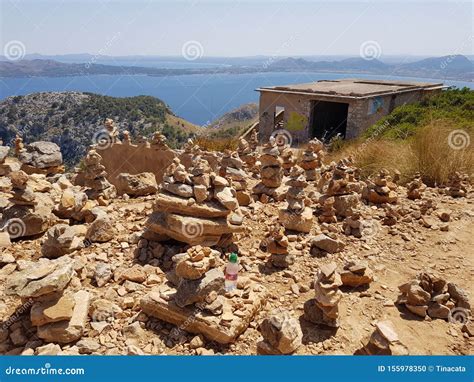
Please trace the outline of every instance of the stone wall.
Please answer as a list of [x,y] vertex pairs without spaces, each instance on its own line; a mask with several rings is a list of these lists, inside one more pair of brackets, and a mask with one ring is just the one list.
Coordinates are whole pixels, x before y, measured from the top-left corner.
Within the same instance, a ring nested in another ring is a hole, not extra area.
[[[117,176],[121,173],[137,174],[144,172],[150,172],[154,174],[158,185],[162,180],[164,171],[177,155],[180,159],[182,164],[188,169],[192,164],[191,155],[170,149],[166,150],[157,149],[156,147],[150,146],[148,142],[137,144],[131,144],[115,143],[105,148],[95,147],[97,151],[102,157],[102,162],[108,175],[107,180],[118,188]],[[213,171],[217,171],[218,159],[213,153],[205,153],[201,156],[208,161]],[[75,179],[75,184],[83,185],[83,174],[79,173]]]

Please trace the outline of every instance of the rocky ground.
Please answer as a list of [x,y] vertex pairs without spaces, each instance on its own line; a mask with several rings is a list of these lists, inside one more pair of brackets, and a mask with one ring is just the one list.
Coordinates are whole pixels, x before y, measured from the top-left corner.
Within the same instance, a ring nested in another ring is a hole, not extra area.
[[[122,197],[113,198],[103,209],[113,226],[113,237],[105,242],[85,240],[85,246],[66,255],[74,260],[74,273],[68,287],[71,292],[89,291],[91,301],[86,324],[79,339],[68,343],[54,341],[55,330],[50,329],[51,342],[39,338],[36,327],[31,321],[31,300],[6,293],[8,278],[40,259],[47,235],[14,240],[0,254],[0,354],[257,354],[257,345],[262,339],[260,324],[278,307],[297,319],[302,331],[302,345],[296,348],[295,354],[353,354],[365,344],[379,321],[389,320],[409,354],[472,354],[473,340],[461,324],[444,319],[421,318],[396,301],[400,295],[399,286],[408,282],[423,272],[436,275],[474,295],[473,272],[474,239],[472,232],[474,213],[474,193],[468,193],[466,197],[454,198],[443,193],[442,189],[428,188],[420,200],[408,200],[405,187],[397,187],[398,206],[404,206],[410,213],[392,226],[382,224],[386,215],[383,206],[362,204],[360,209],[366,219],[372,221],[371,230],[361,238],[344,235],[342,221],[333,224],[315,223],[309,233],[295,233],[287,235],[292,253],[296,253],[295,262],[286,269],[274,268],[262,242],[278,219],[278,209],[285,205],[284,200],[265,203],[256,200],[246,207],[240,207],[244,217],[245,232],[234,234],[234,244],[230,249],[238,250],[240,262],[239,281],[260,284],[268,290],[268,297],[246,330],[231,344],[220,344],[149,316],[141,310],[140,301],[147,293],[167,283],[166,273],[171,269],[171,256],[187,251],[186,244],[176,242],[158,243],[144,239],[141,235],[151,214],[155,195],[134,198]],[[341,287],[342,297],[339,306],[339,329],[312,324],[303,318],[303,305],[315,296],[314,277],[323,265],[334,263],[341,269],[350,261],[365,262],[374,274],[372,283],[363,287]],[[326,233],[344,244],[342,251],[331,253],[315,250],[312,245],[315,235]],[[58,202],[61,193],[54,187],[48,193]],[[306,191],[310,195],[317,193],[316,185],[312,181]],[[259,181],[255,176],[249,180],[249,189]],[[427,199],[434,206],[425,210]],[[221,259],[228,252],[221,250]],[[112,228],[100,226],[99,231]]]

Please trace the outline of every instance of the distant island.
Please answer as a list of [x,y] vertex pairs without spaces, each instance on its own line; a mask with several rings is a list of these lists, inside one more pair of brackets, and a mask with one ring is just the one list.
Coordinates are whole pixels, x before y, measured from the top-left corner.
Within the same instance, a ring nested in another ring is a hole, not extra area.
[[224,66],[187,68],[164,68],[116,65],[92,63],[70,63],[62,62],[51,59],[26,59],[18,61],[0,60],[0,77],[53,77],[99,75],[128,75],[171,76],[201,74],[224,74],[228,73],[237,74],[265,72],[292,72],[301,71],[308,72],[357,73],[445,79],[464,81],[474,81],[474,67],[473,62],[463,55],[450,55],[452,56],[435,57],[407,63],[385,63],[377,59],[368,60],[360,57],[333,61],[316,61],[300,58],[262,59],[257,62]]

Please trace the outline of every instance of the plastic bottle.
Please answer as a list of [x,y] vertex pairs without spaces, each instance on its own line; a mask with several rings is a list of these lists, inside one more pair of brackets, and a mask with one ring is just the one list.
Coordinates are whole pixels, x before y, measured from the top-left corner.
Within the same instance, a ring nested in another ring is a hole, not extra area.
[[229,260],[226,266],[225,273],[225,290],[227,291],[231,291],[237,288],[238,271],[239,267],[238,262],[238,257],[236,253],[231,253],[229,256]]

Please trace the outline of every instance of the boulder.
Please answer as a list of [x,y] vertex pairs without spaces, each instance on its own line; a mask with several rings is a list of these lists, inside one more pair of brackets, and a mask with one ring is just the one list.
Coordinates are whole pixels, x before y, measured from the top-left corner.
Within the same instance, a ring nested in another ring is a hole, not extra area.
[[83,192],[72,188],[67,188],[63,193],[59,202],[54,212],[57,216],[63,219],[72,219],[80,221],[82,220],[81,211],[87,203],[88,199],[87,195]]
[[260,326],[260,330],[264,339],[268,346],[260,345],[259,348],[261,350],[265,349],[263,353],[272,354],[290,354],[296,351],[302,344],[302,340],[303,334],[298,320],[291,316],[289,312],[281,310],[276,310],[271,313],[271,316],[263,321]]
[[279,221],[285,228],[289,230],[293,230],[298,232],[309,233],[311,230],[313,223],[313,213],[312,208],[306,207],[301,214],[296,214],[293,212],[286,209],[279,209]]
[[117,177],[117,181],[115,184],[117,191],[119,195],[126,194],[132,196],[142,196],[154,194],[158,191],[158,187],[154,173],[148,172],[144,172],[138,174],[120,173]]
[[22,163],[39,169],[45,169],[50,167],[61,166],[63,162],[61,152],[59,147],[56,143],[42,141],[38,141],[30,144],[26,146],[24,151],[20,154],[19,158]]
[[195,280],[191,280],[183,279],[179,285],[175,297],[175,302],[178,306],[183,307],[198,302],[204,301],[206,297],[211,291],[215,291],[219,294],[224,294],[224,273],[219,269],[215,268],[208,271],[202,278]]
[[51,258],[56,258],[80,249],[84,247],[83,241],[86,233],[87,227],[83,225],[70,226],[66,224],[59,224],[52,227],[48,230],[46,239],[41,248],[43,256]]
[[319,249],[329,253],[334,253],[341,252],[344,248],[344,244],[341,240],[334,239],[324,234],[319,234],[311,239],[311,246]]
[[104,211],[99,208],[94,208],[91,213],[97,217],[91,224],[88,228],[85,236],[88,241],[93,242],[106,242],[112,240],[116,236],[117,232],[116,228],[114,224],[110,219],[105,211]]

